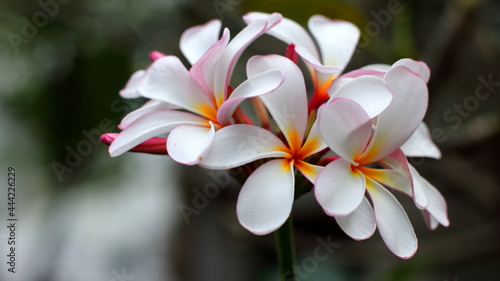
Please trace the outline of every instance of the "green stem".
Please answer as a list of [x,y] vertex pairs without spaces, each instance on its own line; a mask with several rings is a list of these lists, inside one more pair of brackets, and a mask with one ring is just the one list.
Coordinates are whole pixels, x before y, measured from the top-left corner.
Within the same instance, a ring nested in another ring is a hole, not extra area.
[[295,254],[293,234],[293,230],[292,215],[286,220],[286,221],[280,228],[275,231],[275,241],[277,250],[277,254],[280,271],[280,281],[296,281],[295,264]]

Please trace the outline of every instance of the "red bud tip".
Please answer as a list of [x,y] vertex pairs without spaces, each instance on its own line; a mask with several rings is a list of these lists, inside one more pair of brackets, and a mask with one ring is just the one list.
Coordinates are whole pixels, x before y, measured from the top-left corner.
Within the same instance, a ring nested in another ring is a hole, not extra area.
[[286,57],[291,60],[296,64],[298,64],[298,55],[296,51],[295,50],[295,45],[293,44],[289,44],[286,50]]
[[160,52],[156,51],[151,51],[149,55],[150,59],[152,62],[156,61],[156,60],[166,56],[166,55]]
[[116,139],[119,134],[117,133],[104,133],[100,138],[100,139],[104,144],[108,146]]

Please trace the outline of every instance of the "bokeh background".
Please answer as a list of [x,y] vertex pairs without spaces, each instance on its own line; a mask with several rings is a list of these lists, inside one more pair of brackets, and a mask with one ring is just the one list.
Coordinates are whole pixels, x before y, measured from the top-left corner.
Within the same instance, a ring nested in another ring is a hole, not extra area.
[[[344,235],[333,219],[325,215],[310,193],[301,197],[294,206],[296,247],[302,280],[498,280],[500,272],[500,67],[500,2],[481,0],[414,1],[408,0],[369,1],[341,0],[291,1],[189,0],[97,1],[57,0],[25,1],[3,0],[0,4],[0,187],[0,280],[64,281],[69,280],[117,281],[122,280],[277,280],[277,268],[272,235],[258,237],[244,230],[236,220],[235,207],[239,186],[222,173],[212,173],[196,167],[184,167],[165,157],[130,153],[110,159],[106,147],[97,141],[101,133],[112,131],[124,115],[142,104],[145,100],[123,100],[117,95],[133,71],[147,67],[149,51],[155,50],[179,56],[178,38],[186,28],[218,18],[236,34],[244,25],[241,16],[249,11],[279,12],[305,26],[309,17],[315,14],[351,21],[361,29],[362,38],[347,70],[373,63],[392,63],[403,56],[425,61],[431,68],[429,109],[425,120],[443,154],[442,160],[415,159],[411,161],[423,175],[441,191],[447,200],[451,226],[433,231],[427,229],[419,212],[407,198],[400,198],[415,228],[419,241],[419,250],[411,260],[399,260],[386,249],[378,233],[367,241],[357,242]],[[7,169],[10,165],[17,170],[17,261],[15,274],[7,272]],[[286,45],[268,36],[262,36],[244,54],[284,53]],[[313,260],[315,249],[321,246],[320,240],[336,244],[326,260]],[[209,183],[218,182],[217,194],[205,202],[195,195]],[[246,77],[241,64],[235,72],[235,82]],[[180,211],[202,205],[189,215]]]

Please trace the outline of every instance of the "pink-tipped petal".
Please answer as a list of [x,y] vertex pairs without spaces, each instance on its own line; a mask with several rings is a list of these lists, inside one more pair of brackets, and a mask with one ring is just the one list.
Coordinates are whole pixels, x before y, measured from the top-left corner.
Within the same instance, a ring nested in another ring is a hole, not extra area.
[[[308,50],[315,58],[319,60],[319,53],[317,49],[313,39],[303,27],[294,21],[287,18],[283,18],[281,22],[266,32],[270,35],[288,44],[293,44],[296,46],[302,46]],[[243,17],[244,21],[248,24],[254,21],[261,19],[266,19],[271,15],[266,13],[256,12],[250,12]]]
[[369,140],[371,131],[372,123],[370,118],[360,105],[353,101],[345,98],[336,98],[331,102],[321,106],[318,114],[319,130],[324,140],[335,153],[353,164],[357,165],[356,161],[356,157],[362,153],[366,146]]
[[356,240],[364,240],[370,238],[374,233],[376,229],[376,223],[373,209],[368,201],[365,196],[361,203],[354,211],[347,215],[343,216],[334,216],[335,220],[341,228],[347,235]]
[[435,230],[439,226],[439,222],[426,210],[422,210],[422,214],[424,218],[424,220],[427,226],[430,230]]
[[163,101],[199,114],[203,116],[206,114],[203,109],[212,106],[212,102],[196,82],[191,77],[189,73],[182,63],[177,57],[171,56],[166,57],[156,60],[147,71],[138,87],[139,90],[143,96],[152,99]]
[[211,146],[215,133],[215,129],[212,123],[210,122],[211,127],[207,128],[207,127],[188,125],[180,126],[171,131],[168,137],[167,144],[167,149],[170,156],[174,161],[187,165],[194,165],[199,163],[203,158]]
[[102,135],[101,135],[100,139],[102,143],[103,143],[108,146],[116,139],[119,134],[117,133],[106,133]]
[[242,187],[237,202],[237,216],[242,226],[251,232],[258,235],[264,235],[272,232],[279,228],[287,219],[290,215],[294,198],[294,172],[289,160],[273,160],[261,166],[251,174]]
[[322,88],[326,88],[331,85],[332,80],[336,77],[342,72],[343,68],[339,66],[333,65],[326,65],[322,63],[310,53],[307,49],[302,46],[297,46],[296,49],[297,54],[302,58],[308,67],[314,80],[316,87]]
[[153,154],[164,155],[168,155],[167,149],[166,146],[167,139],[158,137],[154,137],[150,139],[129,150],[132,152],[136,152]]
[[369,75],[374,76],[379,78],[383,78],[386,72],[387,71],[381,71],[373,69],[361,68],[349,72],[342,75],[341,77],[346,78],[355,78],[361,76]]
[[177,109],[178,107],[174,105],[162,101],[154,100],[150,100],[142,106],[126,115],[121,121],[118,127],[123,130],[136,120],[145,115],[155,111],[168,110]]
[[150,51],[149,57],[152,62],[153,62],[161,58],[166,56],[166,55],[158,51],[152,51],[151,53]]
[[199,165],[209,169],[228,169],[240,166],[258,159],[274,157],[285,157],[289,154],[279,149],[286,147],[280,139],[270,132],[257,126],[242,124],[236,124],[220,128],[215,134],[212,146]]
[[119,135],[112,143],[109,148],[110,155],[114,157],[118,156],[149,139],[156,136],[167,133],[181,125],[202,125],[206,124],[206,119],[193,114],[175,111],[170,111],[158,111],[144,115],[122,131]]
[[332,96],[340,89],[355,78],[368,75],[375,76],[379,78],[383,78],[386,72],[384,71],[379,71],[370,69],[366,69],[360,68],[362,69],[357,69],[344,74],[343,74],[335,79],[328,90],[330,98]]
[[217,104],[220,105],[227,99],[228,93],[228,87],[234,67],[238,59],[247,46],[259,36],[265,32],[268,22],[263,20],[258,20],[249,24],[242,30],[229,42],[220,58],[214,71],[214,92]]
[[376,72],[377,73],[382,73],[381,79],[385,73],[391,68],[391,65],[385,64],[369,64],[371,65],[367,65],[360,68],[362,70],[371,70]]
[[260,98],[267,108],[286,138],[291,148],[299,149],[302,143],[307,123],[307,93],[303,76],[298,66],[288,59],[284,57],[276,55],[269,55],[265,56],[255,56],[250,59],[247,65],[247,71],[249,78],[272,69],[278,69],[284,72],[285,79],[282,85],[274,91],[266,95],[260,96]]
[[438,222],[444,226],[449,226],[449,220],[447,214],[447,206],[446,202],[444,198],[438,190],[423,177],[418,173],[414,167],[410,166],[412,174],[414,181],[414,185],[419,187],[420,191],[423,195],[428,200],[428,204],[424,207],[417,205],[420,209],[427,210]]
[[215,99],[214,87],[215,79],[215,72],[214,70],[227,45],[229,41],[230,33],[226,27],[223,32],[221,38],[215,43],[205,52],[201,58],[194,63],[190,70],[190,73],[193,79],[198,82],[201,87],[207,95],[209,95],[211,99]]
[[392,153],[377,163],[389,170],[378,170],[377,172],[383,176],[377,178],[372,175],[374,179],[389,187],[397,190],[411,197],[419,208],[423,209],[427,207],[429,203],[420,180],[420,176],[416,170],[409,164],[405,155],[401,149],[397,149]]
[[401,65],[406,67],[421,77],[426,83],[429,81],[430,75],[430,70],[426,63],[420,61],[416,61],[411,59],[405,58],[406,59],[401,59],[394,63],[392,67],[395,67]]
[[180,49],[191,65],[195,64],[212,45],[216,43],[219,37],[221,26],[221,21],[217,19],[209,21],[205,24],[192,27],[188,29],[181,35],[180,42]]
[[365,178],[361,172],[356,169],[351,169],[351,164],[343,159],[337,159],[326,166],[317,177],[314,189],[316,199],[326,213],[333,216],[340,215],[347,215],[354,211],[361,203],[364,197],[365,189]]
[[378,161],[393,152],[406,142],[416,130],[423,118],[427,109],[428,93],[427,87],[425,83],[420,77],[404,66],[398,66],[390,69],[386,74],[384,79],[393,93],[393,98],[391,104],[379,115],[372,139],[368,147],[365,151],[364,158],[367,163]]
[[428,157],[436,159],[441,159],[441,153],[438,147],[433,141],[429,130],[425,123],[421,122],[416,130],[413,134],[401,147],[406,156],[411,157]]
[[[129,150],[131,152],[136,152],[147,153],[152,154],[167,155],[166,142],[165,138],[154,137],[142,143]],[[118,133],[107,133],[102,135],[100,139],[104,144],[109,146],[118,136]]]
[[217,119],[221,125],[226,125],[230,123],[230,118],[236,109],[245,99],[262,95],[272,92],[282,84],[284,80],[284,76],[282,71],[277,69],[272,69],[252,77],[246,80],[235,89],[227,100],[222,104],[217,113]]
[[389,250],[397,256],[404,259],[408,259],[414,255],[418,247],[417,239],[412,226],[405,211],[395,197],[378,183],[368,178],[367,179],[367,189],[373,202],[374,211],[378,229],[381,236]]
[[330,93],[331,97],[331,100],[340,97],[347,98],[356,102],[363,108],[370,118],[373,118],[378,115],[388,107],[392,100],[393,94],[385,82],[380,78],[372,76],[362,76],[353,79],[344,85],[334,93]]
[[120,91],[119,94],[122,98],[126,98],[128,99],[141,97],[141,95],[137,88],[139,82],[144,76],[146,72],[143,70],[139,70],[135,72],[131,75],[131,76],[126,84],[125,88]]
[[349,61],[354,51],[360,36],[360,31],[355,25],[349,22],[338,20],[332,20],[320,15],[315,15],[310,18],[308,23],[309,29],[318,43],[322,58],[323,65],[340,66],[343,70]]
[[411,175],[413,191],[413,196],[412,196],[414,200],[416,205],[421,209],[426,209],[429,205],[429,199],[425,191],[426,191],[426,183],[424,182],[424,178],[420,176],[418,172],[413,166],[409,165],[409,168]]
[[426,210],[443,226],[448,227],[450,223],[448,218],[447,211],[447,205],[445,200],[441,193],[431,184],[424,178],[422,178],[425,184],[426,190],[425,189],[426,194],[429,199],[429,205]]

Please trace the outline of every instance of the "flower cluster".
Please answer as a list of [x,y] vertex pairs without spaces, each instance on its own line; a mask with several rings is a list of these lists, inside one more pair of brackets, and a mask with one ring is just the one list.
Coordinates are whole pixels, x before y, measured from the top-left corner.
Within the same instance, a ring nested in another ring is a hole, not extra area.
[[[410,258],[417,250],[417,240],[412,226],[404,210],[390,190],[396,190],[410,197],[421,211],[429,228],[434,229],[440,224],[448,227],[446,203],[442,195],[409,164],[407,157],[423,157],[440,158],[440,152],[431,139],[426,125],[422,122],[428,103],[427,83],[430,73],[425,63],[403,58],[392,65],[371,65],[342,74],[354,51],[360,35],[359,29],[351,23],[317,15],[310,18],[308,25],[311,35],[299,24],[278,14],[252,12],[244,16],[246,27],[230,40],[230,31],[225,28],[220,36],[221,22],[216,20],[185,30],[180,39],[180,49],[191,65],[188,70],[177,57],[154,52],[150,56],[152,62],[148,69],[136,71],[120,94],[124,98],[144,97],[151,100],[125,117],[119,125],[121,132],[104,134],[101,139],[110,146],[109,151],[112,157],[131,151],[169,155],[174,161],[187,165],[199,165],[208,169],[231,169],[243,167],[248,173],[237,200],[237,215],[241,225],[253,233],[263,235],[277,230],[290,216],[294,199],[310,188],[326,214],[332,216],[345,233],[354,239],[361,240],[371,237],[377,228],[389,250],[401,258]],[[288,44],[285,55],[255,55],[246,62],[247,79],[238,85],[230,85],[233,70],[243,51],[257,38],[266,33]],[[307,89],[304,75],[311,77],[313,89]],[[247,98],[253,107],[240,107]],[[305,65],[306,74],[298,67],[299,63]]]

